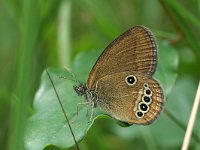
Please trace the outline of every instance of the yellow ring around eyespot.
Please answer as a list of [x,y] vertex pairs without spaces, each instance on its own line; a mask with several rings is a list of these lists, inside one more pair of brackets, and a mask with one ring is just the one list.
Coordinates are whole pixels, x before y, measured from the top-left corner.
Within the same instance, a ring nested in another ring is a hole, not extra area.
[[[133,75],[128,75],[125,79],[125,81],[128,85],[133,86],[136,84],[137,80],[137,78]],[[133,84],[128,83],[127,79],[130,77],[133,77],[135,81]]]

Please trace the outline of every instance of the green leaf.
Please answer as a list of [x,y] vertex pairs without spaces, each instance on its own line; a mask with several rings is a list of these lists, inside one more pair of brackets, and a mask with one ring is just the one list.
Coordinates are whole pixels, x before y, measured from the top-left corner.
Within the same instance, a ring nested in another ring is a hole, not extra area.
[[168,44],[169,43],[165,42],[160,43],[159,41],[158,46],[159,44],[158,51],[158,63],[157,70],[155,74],[155,78],[159,80],[164,89],[164,93],[166,97],[167,96],[172,88],[177,76],[177,70],[179,62],[179,58],[177,53],[175,49]]
[[[42,149],[46,146],[51,144],[58,145],[63,148],[67,146],[69,147],[73,145],[74,143],[73,139],[63,114],[60,107],[56,96],[46,72],[44,72],[42,76],[42,82],[40,87],[36,94],[34,101],[35,114],[28,120],[27,134],[26,139],[26,147],[31,150]],[[74,82],[68,80],[60,79],[59,76],[62,75],[64,76],[65,70],[61,69],[48,69],[51,76],[53,80],[59,96],[65,108],[67,113],[66,113],[70,121],[75,135],[77,140],[81,140],[86,133],[92,122],[88,123],[89,119],[86,115],[86,110],[85,112],[84,106],[80,107],[77,117],[76,112],[77,104],[83,102],[82,98],[77,96],[73,89]]]
[[[44,71],[39,89],[35,95],[34,104],[35,113],[28,119],[28,124],[26,130],[25,145],[28,150],[39,150],[44,148],[49,145],[54,145],[59,147],[64,148],[70,147],[74,145],[73,139],[63,114],[60,107],[56,96],[52,86],[48,77],[45,71]],[[86,116],[87,112],[84,105],[79,107],[78,116],[76,115],[77,111],[77,104],[85,101],[84,99],[76,94],[73,89],[73,85],[75,84],[71,79],[76,80],[70,73],[63,69],[56,69],[50,68],[48,70],[54,83],[59,96],[64,106],[67,116],[71,123],[75,137],[77,141],[81,141],[93,123],[96,118],[104,117],[99,109],[95,109],[95,113],[93,117],[93,121],[88,123],[91,110],[89,106],[88,116]],[[158,69],[156,73],[156,77],[160,82],[163,87],[166,94],[168,94],[174,83],[177,75],[176,72],[178,64],[178,57],[176,52],[171,46],[166,43],[159,43],[160,50],[159,51],[159,56]],[[78,80],[85,81],[93,65],[99,56],[100,52],[92,51],[87,51],[79,54],[74,61],[73,70]],[[63,76],[68,78],[70,80],[65,80],[58,77]]]
[[[199,32],[200,28],[200,23],[199,18],[195,17],[189,10],[183,7],[181,3],[178,3],[178,1],[172,0],[160,0],[161,4],[165,9],[168,14],[174,22],[183,35],[184,38],[187,42],[193,51],[198,61],[200,57],[200,50],[199,52],[200,46],[198,42],[195,41],[198,41],[198,34],[196,35],[194,34]],[[193,26],[190,25],[192,24]]]

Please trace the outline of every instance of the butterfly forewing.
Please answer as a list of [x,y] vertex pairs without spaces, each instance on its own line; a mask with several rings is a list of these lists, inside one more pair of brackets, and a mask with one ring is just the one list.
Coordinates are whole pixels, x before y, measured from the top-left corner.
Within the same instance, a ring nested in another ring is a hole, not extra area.
[[150,76],[154,73],[156,69],[157,59],[157,48],[155,40],[152,33],[145,27],[143,26],[136,26],[129,30],[124,33],[116,39],[106,48],[97,61],[90,73],[89,77],[87,81],[87,86],[90,88],[94,88],[98,80],[103,77],[110,74],[126,71],[137,71],[145,74]]

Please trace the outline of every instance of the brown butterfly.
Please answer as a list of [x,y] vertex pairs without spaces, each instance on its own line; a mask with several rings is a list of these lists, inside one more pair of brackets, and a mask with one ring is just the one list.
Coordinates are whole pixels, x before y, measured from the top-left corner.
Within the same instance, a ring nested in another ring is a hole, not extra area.
[[153,35],[150,30],[143,26],[135,26],[127,31],[121,35],[110,44],[106,48],[96,62],[91,71],[88,79],[86,84],[79,84],[78,86],[74,86],[74,90],[76,91],[79,96],[84,96],[87,103],[91,103],[92,108],[99,107],[109,115],[118,120],[124,122],[131,124],[143,124],[143,125],[152,123],[158,116],[163,108],[164,100],[163,90],[157,80],[155,80],[152,76],[156,70],[157,62],[157,47],[155,39]]

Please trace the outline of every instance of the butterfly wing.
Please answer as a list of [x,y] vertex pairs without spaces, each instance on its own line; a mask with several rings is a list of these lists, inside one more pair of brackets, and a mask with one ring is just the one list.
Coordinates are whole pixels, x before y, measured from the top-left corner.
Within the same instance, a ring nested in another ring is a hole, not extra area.
[[[158,82],[154,79],[148,76],[145,76],[141,74],[136,72],[132,72],[128,71],[129,72],[124,72],[112,74],[113,75],[108,75],[102,78],[97,82],[96,91],[99,98],[97,102],[98,106],[102,109],[108,114],[114,118],[118,120],[132,124],[149,124],[153,122],[158,116],[162,110],[164,101],[163,91]],[[128,76],[135,76],[135,83],[131,85],[126,82]]]
[[106,48],[97,61],[90,73],[89,77],[87,81],[87,85],[90,89],[95,87],[97,81],[101,78],[107,75],[125,71],[137,71],[146,74],[150,76],[154,73],[156,69],[157,59],[157,48],[155,40],[152,33],[145,27],[143,26],[136,26],[127,31],[120,36],[116,39]]

